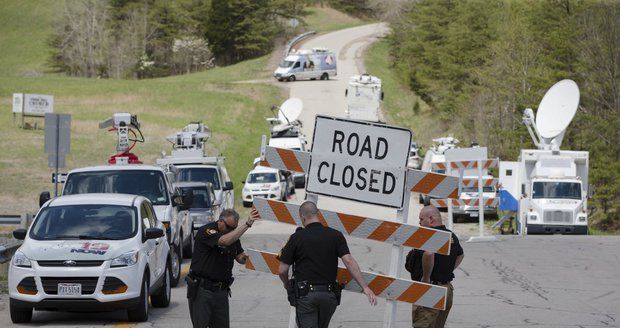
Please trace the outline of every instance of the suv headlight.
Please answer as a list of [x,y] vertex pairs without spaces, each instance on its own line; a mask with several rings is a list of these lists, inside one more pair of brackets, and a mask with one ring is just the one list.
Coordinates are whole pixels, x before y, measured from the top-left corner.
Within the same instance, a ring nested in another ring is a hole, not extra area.
[[135,250],[137,251],[128,252],[123,254],[112,260],[110,267],[119,267],[130,266],[136,264],[138,261],[139,255],[138,257],[139,251]]
[[280,185],[278,184],[275,185],[271,187],[273,188],[270,189],[275,190],[279,190],[280,189]]
[[26,257],[26,256],[23,252],[19,251],[18,251],[14,254],[13,258],[12,263],[14,266],[21,267],[25,267],[29,268],[31,267],[31,263],[30,259]]
[[246,187],[244,187],[243,190],[243,192],[249,193],[250,192],[250,188]]

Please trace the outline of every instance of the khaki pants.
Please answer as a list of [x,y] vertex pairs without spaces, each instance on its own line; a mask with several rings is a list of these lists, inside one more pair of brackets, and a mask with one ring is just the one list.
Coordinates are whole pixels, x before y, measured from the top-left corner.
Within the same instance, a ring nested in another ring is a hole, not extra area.
[[453,291],[454,289],[451,283],[438,285],[447,288],[447,293],[446,308],[444,311],[413,305],[412,308],[412,328],[442,328],[444,327],[450,310],[452,306],[453,300]]

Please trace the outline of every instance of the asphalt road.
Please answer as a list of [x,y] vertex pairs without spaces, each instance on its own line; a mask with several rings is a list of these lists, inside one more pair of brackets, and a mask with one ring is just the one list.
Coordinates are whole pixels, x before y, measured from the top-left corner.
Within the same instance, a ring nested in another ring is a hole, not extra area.
[[[463,243],[466,256],[462,266],[456,271],[454,305],[448,321],[448,327],[620,327],[620,256],[620,237],[576,236],[499,236],[497,242],[477,243]],[[360,72],[360,52],[378,35],[385,32],[385,25],[373,24],[319,36],[307,42],[304,47],[325,46],[337,52],[339,76],[329,81],[299,81],[286,84],[292,96],[299,97],[304,101],[304,111],[301,118],[308,136],[311,141],[314,116],[318,113],[336,116],[344,116],[344,91],[349,76]],[[282,287],[277,277],[252,271],[236,266],[230,309],[232,327],[287,327],[290,310]],[[191,327],[183,283],[173,291],[171,306],[165,309],[152,309],[149,322],[135,325],[126,323],[126,315],[123,311],[95,314],[35,312],[31,326],[84,327],[104,325],[122,327]],[[362,294],[344,292],[342,303],[333,318],[331,327],[381,327],[386,303],[382,299],[376,307],[370,307]],[[290,225],[259,221],[242,239],[244,247],[277,252],[295,228]],[[347,240],[362,269],[380,273],[387,273],[390,250],[389,245],[372,241],[351,238]],[[318,205],[323,208],[386,219],[394,219],[396,210],[321,197]],[[396,327],[410,327],[410,305],[399,302]],[[0,327],[13,327],[9,317],[7,294],[0,297]],[[415,223],[420,208],[414,194],[410,210],[410,222]],[[461,240],[467,240],[469,230],[458,228]],[[299,190],[292,202],[299,202],[304,198],[303,191]],[[187,260],[183,268],[187,270]]]

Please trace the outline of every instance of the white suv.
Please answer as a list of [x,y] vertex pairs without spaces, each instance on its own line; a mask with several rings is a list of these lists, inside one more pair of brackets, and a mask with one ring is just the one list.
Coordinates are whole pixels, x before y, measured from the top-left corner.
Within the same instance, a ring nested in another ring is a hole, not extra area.
[[141,196],[122,194],[85,194],[87,195],[62,196],[49,201],[41,208],[29,230],[21,229],[14,231],[15,238],[24,240],[22,246],[17,250],[10,263],[8,282],[11,320],[16,324],[31,321],[33,310],[103,311],[126,309],[130,321],[146,321],[148,317],[148,296],[155,307],[168,307],[170,300],[171,275],[169,249],[161,222],[156,218],[154,210],[149,200]]
[[249,207],[252,205],[254,197],[260,197],[285,201],[287,200],[287,183],[286,178],[280,170],[262,166],[258,166],[251,171],[250,171],[246,180],[244,183],[245,185],[242,191],[242,198],[244,207]]

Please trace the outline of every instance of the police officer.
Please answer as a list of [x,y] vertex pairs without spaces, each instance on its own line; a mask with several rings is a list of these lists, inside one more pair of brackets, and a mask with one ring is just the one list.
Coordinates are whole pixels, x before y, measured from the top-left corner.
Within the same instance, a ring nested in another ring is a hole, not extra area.
[[247,258],[241,245],[239,239],[253,224],[260,217],[254,209],[245,223],[239,225],[239,216],[237,212],[231,209],[225,209],[217,221],[202,226],[196,233],[194,251],[190,267],[190,271],[186,279],[188,286],[187,296],[189,300],[189,306],[192,323],[194,328],[229,328],[229,307],[228,298],[230,294],[230,287],[233,281],[232,270],[234,260],[241,264],[245,263]]
[[[306,201],[300,206],[299,214],[305,229],[300,229],[291,236],[278,257],[280,261],[279,275],[286,289],[295,288],[296,304],[296,318],[298,327],[305,328],[328,327],[331,318],[339,302],[340,289],[336,281],[338,261],[339,256],[356,282],[361,286],[371,305],[376,305],[376,297],[364,281],[357,263],[350,253],[345,237],[339,231],[322,225],[319,219],[319,212],[314,202]],[[289,283],[289,268],[293,264],[294,285]]]
[[439,230],[448,231],[452,234],[451,239],[451,251],[450,255],[442,255],[415,249],[407,255],[405,267],[411,274],[412,280],[439,285],[447,288],[447,292],[446,309],[444,311],[413,305],[412,312],[412,323],[414,328],[430,328],[435,327],[439,328],[444,327],[446,321],[453,302],[453,287],[451,282],[454,278],[454,271],[460,264],[464,257],[464,253],[457,236],[443,225],[441,215],[439,211],[436,207],[430,205],[424,207],[421,211],[419,217],[420,226],[433,228]]

